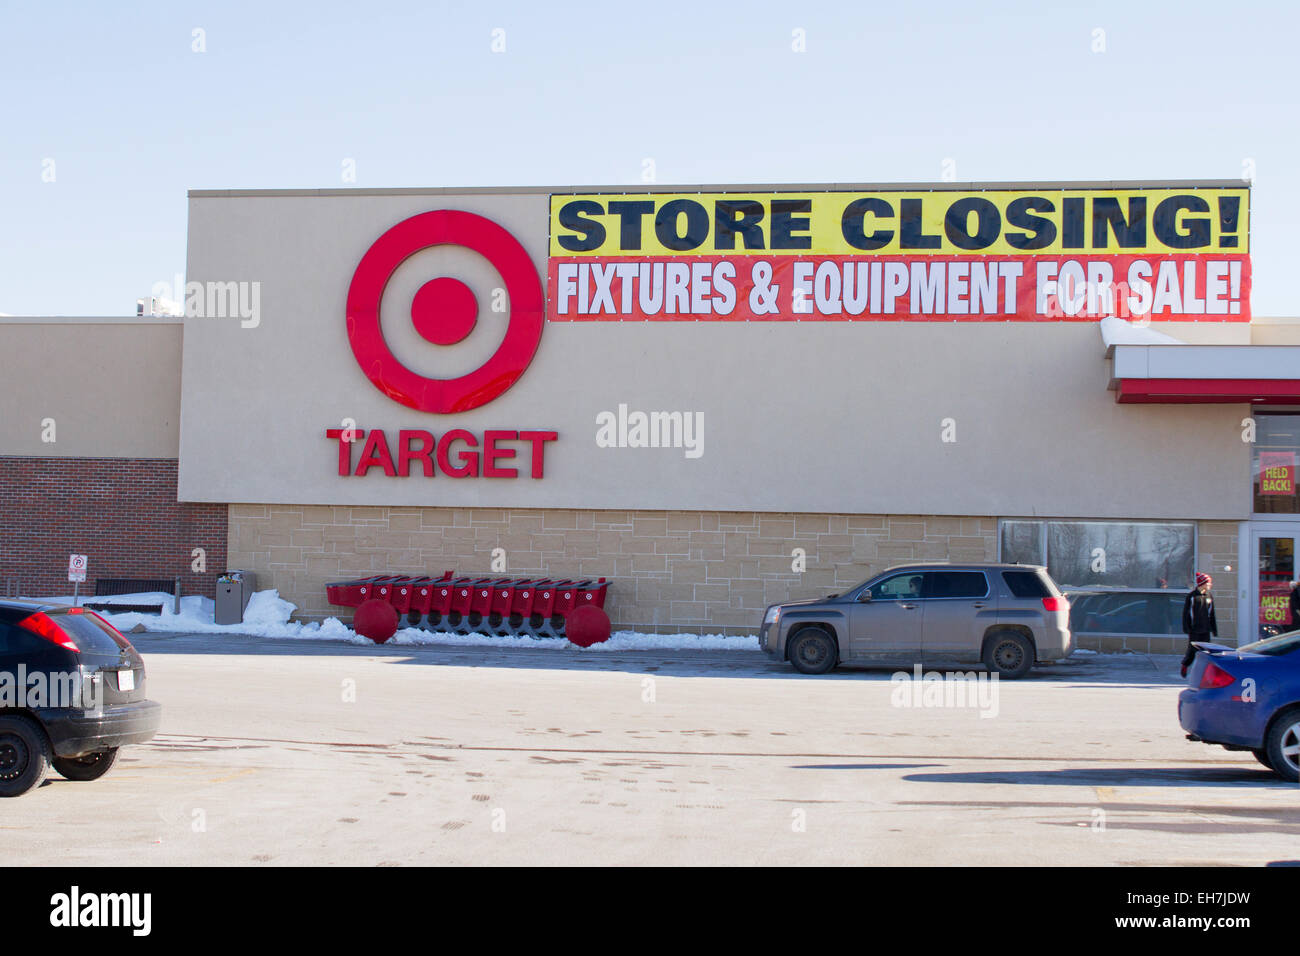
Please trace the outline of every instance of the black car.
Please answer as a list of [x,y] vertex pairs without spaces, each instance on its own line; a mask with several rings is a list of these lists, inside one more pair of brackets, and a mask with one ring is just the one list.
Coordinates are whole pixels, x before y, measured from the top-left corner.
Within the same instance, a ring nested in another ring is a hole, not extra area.
[[20,601],[0,601],[0,797],[19,796],[42,783],[50,766],[67,779],[81,781],[95,780],[111,769],[121,746],[150,740],[158,731],[162,708],[146,696],[144,662],[128,640],[101,616],[82,608]]

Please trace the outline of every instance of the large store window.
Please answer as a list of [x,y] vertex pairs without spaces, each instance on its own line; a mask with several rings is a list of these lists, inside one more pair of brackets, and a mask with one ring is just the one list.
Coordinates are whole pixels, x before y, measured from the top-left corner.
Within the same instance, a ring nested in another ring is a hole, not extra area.
[[1003,561],[1046,565],[1053,578],[1064,588],[1169,588],[1183,590],[1190,588],[1194,577],[1195,525],[1191,523],[1007,520],[1000,523],[1000,554]]
[[1129,634],[1169,636],[1182,634],[1181,619],[1186,591],[1155,589],[1142,591],[1125,589],[1114,591],[1084,591],[1070,594],[1070,629],[1077,634]]
[[1254,445],[1252,470],[1254,500],[1253,511],[1260,514],[1300,514],[1300,500],[1297,496],[1296,473],[1300,450],[1300,413],[1282,414],[1256,414],[1256,440]]
[[1042,564],[1071,599],[1070,628],[1078,634],[1141,635],[1181,635],[1181,606],[1194,577],[1195,525],[1191,523],[1124,522],[1049,520],[1007,520],[1000,522],[1000,556],[1002,561]]

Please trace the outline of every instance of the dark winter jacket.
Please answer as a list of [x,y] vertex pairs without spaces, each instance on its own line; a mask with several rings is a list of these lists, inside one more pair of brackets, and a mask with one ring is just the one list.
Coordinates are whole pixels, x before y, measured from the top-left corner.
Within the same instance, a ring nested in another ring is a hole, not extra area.
[[1183,632],[1189,634],[1209,634],[1217,636],[1217,624],[1212,596],[1195,589],[1190,592],[1185,600],[1182,618]]
[[1300,587],[1294,587],[1290,593],[1289,601],[1290,619],[1290,628],[1295,629],[1300,628]]

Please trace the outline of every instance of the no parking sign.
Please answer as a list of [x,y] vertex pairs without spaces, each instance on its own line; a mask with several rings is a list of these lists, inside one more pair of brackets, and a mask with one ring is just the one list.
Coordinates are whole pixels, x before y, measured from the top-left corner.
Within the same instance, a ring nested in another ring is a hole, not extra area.
[[85,582],[88,562],[87,555],[72,554],[69,556],[68,573],[68,581],[79,583]]

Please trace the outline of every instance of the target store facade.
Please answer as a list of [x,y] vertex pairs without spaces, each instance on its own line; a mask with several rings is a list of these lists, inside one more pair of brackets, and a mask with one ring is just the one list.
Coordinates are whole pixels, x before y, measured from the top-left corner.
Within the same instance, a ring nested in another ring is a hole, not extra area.
[[[877,185],[191,191],[184,319],[0,319],[13,415],[4,422],[3,480],[13,527],[0,551],[0,579],[17,576],[25,593],[50,592],[45,566],[59,550],[90,554],[90,574],[172,576],[205,593],[226,567],[250,569],[313,619],[331,615],[324,584],[375,573],[500,573],[521,577],[607,577],[615,629],[752,633],[767,603],[835,592],[889,565],[914,560],[1046,562],[1062,585],[1092,589],[1096,611],[1082,646],[1172,651],[1182,640],[1174,613],[1195,569],[1214,573],[1223,637],[1250,640],[1280,580],[1293,573],[1300,323],[1250,314],[1249,189],[1238,182],[881,186]],[[53,350],[96,372],[58,382],[16,356]],[[56,534],[50,555],[22,550],[21,535]],[[55,420],[57,440],[42,439],[44,420]]]

